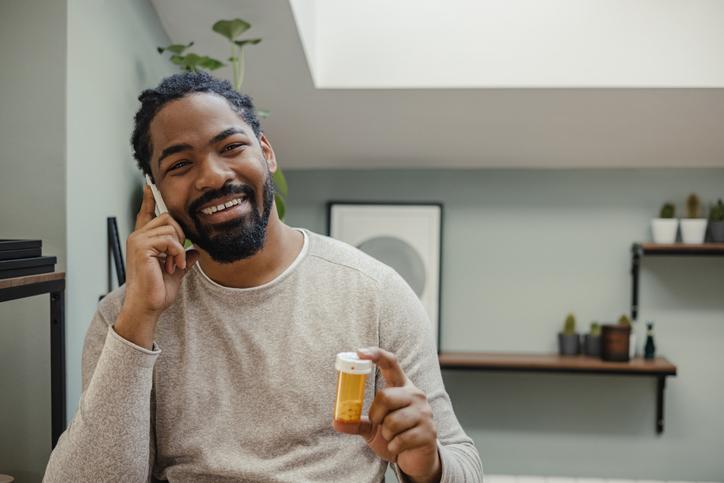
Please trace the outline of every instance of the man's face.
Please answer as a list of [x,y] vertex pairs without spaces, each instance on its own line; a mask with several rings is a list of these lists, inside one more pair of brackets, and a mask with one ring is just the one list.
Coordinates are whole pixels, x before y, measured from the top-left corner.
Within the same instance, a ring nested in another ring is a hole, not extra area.
[[252,130],[230,106],[223,97],[206,93],[196,93],[168,103],[156,115],[149,126],[152,147],[151,162],[152,174],[171,215],[179,224],[188,238],[217,262],[228,263],[246,258],[257,252],[263,245],[267,225],[273,205],[274,195],[271,172],[276,170],[275,155],[264,135],[258,140]]

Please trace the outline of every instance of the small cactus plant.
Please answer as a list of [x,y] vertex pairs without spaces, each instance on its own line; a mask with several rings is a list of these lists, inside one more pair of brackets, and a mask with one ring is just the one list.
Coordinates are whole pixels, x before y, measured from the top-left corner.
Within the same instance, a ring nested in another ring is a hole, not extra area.
[[673,203],[667,202],[661,208],[659,218],[666,219],[670,219],[674,218],[675,214],[675,207]]
[[562,333],[566,335],[575,335],[576,331],[576,320],[574,314],[569,313],[564,322],[563,332]]
[[698,197],[694,192],[688,196],[686,204],[687,208],[687,212],[688,218],[693,219],[698,218],[700,213],[700,201]]
[[709,219],[715,222],[719,222],[724,221],[724,203],[721,198],[720,198],[716,204],[711,207]]
[[597,322],[593,322],[591,323],[590,332],[590,336],[595,337],[597,337],[601,335],[601,327],[599,323]]
[[627,315],[623,314],[619,317],[618,322],[618,324],[626,326],[631,326],[631,321],[629,317]]

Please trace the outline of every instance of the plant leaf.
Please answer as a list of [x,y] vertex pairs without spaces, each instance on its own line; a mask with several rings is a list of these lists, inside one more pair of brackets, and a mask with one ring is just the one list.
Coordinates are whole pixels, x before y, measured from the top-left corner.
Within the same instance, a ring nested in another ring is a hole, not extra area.
[[275,195],[275,201],[279,218],[283,221],[285,215],[286,209],[284,200],[279,194]]
[[273,181],[277,188],[279,193],[285,198],[288,194],[288,187],[287,182],[283,173],[279,167],[273,174],[272,177]]
[[204,56],[199,59],[198,66],[208,70],[214,70],[224,66],[224,63],[216,59],[206,56]]
[[258,109],[257,108],[255,112],[258,118],[264,119],[268,118],[270,115],[270,111],[268,110]]
[[249,23],[241,19],[238,18],[230,20],[220,20],[215,23],[212,28],[214,32],[216,32],[230,40],[233,41],[240,35],[251,27]]
[[186,56],[177,55],[173,55],[169,58],[171,62],[177,65],[184,66],[186,63]]
[[263,40],[260,38],[255,38],[253,39],[237,40],[233,42],[237,45],[237,46],[242,47],[247,44],[252,44],[252,45],[260,43]]
[[157,51],[162,54],[164,51],[168,51],[174,54],[182,54],[183,52],[194,44],[194,42],[190,42],[190,43],[186,45],[180,44],[173,44],[168,46],[164,48],[160,47],[157,47]]

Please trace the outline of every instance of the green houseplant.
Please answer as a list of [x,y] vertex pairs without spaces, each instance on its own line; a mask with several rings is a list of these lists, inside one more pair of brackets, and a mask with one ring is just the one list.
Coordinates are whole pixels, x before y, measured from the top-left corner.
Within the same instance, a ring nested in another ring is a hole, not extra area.
[[580,351],[580,338],[578,333],[576,333],[576,319],[573,313],[569,313],[564,321],[563,330],[558,334],[559,354],[565,356],[571,356],[578,355]]
[[661,207],[658,218],[653,219],[651,223],[652,234],[654,243],[670,244],[675,242],[678,228],[679,221],[675,218],[675,208],[673,203],[667,202]]
[[[220,20],[214,23],[212,30],[227,39],[230,51],[229,64],[232,70],[232,84],[235,90],[240,92],[244,77],[245,69],[245,47],[261,43],[261,38],[240,39],[242,35],[251,28],[251,24],[243,19],[236,18],[227,20]],[[191,42],[187,44],[174,44],[164,47],[156,47],[159,54],[170,53],[169,60],[184,71],[196,71],[200,70],[213,71],[227,66],[223,61],[206,55],[202,55],[188,51],[195,43]],[[272,175],[273,181],[276,187],[275,201],[279,217],[283,220],[286,212],[286,198],[288,194],[288,187],[283,171],[279,168]],[[258,117],[265,118],[269,115],[268,111],[257,109],[256,113]]]
[[687,218],[681,220],[681,233],[683,243],[692,244],[700,244],[704,242],[707,223],[707,219],[702,217],[701,203],[698,196],[694,193],[688,196],[686,204],[687,212]]
[[584,336],[583,351],[586,355],[594,357],[600,357],[601,353],[601,327],[599,323],[595,321],[591,323],[590,332]]
[[712,242],[720,243],[724,243],[724,203],[721,198],[710,208],[709,219],[709,229]]

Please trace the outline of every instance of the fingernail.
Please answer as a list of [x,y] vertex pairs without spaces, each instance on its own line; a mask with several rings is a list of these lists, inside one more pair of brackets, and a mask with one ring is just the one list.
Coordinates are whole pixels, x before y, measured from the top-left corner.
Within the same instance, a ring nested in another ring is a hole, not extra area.
[[361,348],[356,350],[358,351],[356,352],[366,355],[371,355],[371,353],[369,349],[365,348]]

